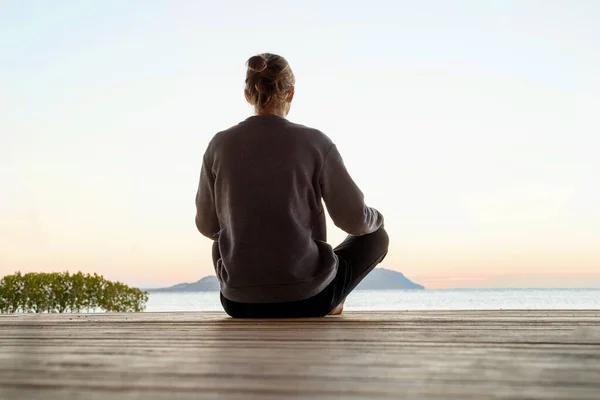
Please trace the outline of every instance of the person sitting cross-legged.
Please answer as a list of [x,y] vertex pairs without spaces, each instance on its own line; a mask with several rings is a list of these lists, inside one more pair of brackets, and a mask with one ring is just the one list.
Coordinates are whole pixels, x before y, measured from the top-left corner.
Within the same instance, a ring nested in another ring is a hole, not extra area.
[[[199,185],[196,197],[196,226],[201,233],[214,241],[212,254],[215,271],[221,287],[221,303],[226,313],[235,318],[273,318],[318,317],[342,312],[345,298],[358,284],[387,254],[389,243],[382,214],[365,204],[363,194],[349,174],[335,144],[322,131],[291,122],[287,118],[294,95],[295,79],[288,62],[279,55],[266,53],[251,57],[247,62],[245,98],[255,109],[255,114],[236,125],[218,133],[211,139],[203,156]],[[326,219],[323,207],[323,200],[335,225],[350,235],[334,249],[326,240]]]

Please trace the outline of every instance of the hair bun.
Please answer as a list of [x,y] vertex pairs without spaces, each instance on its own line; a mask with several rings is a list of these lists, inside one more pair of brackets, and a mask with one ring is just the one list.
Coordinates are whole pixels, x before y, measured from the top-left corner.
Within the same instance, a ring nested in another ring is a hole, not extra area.
[[266,58],[265,58],[260,55],[257,55],[250,58],[247,63],[248,65],[248,69],[255,72],[260,72],[264,71],[267,67],[268,63]]
[[245,83],[245,96],[249,103],[254,106],[256,111],[260,112],[270,107],[281,108],[288,99],[290,91],[293,90],[295,83],[295,78],[287,61],[282,57],[278,55],[270,53],[262,53],[249,58],[246,63],[247,67]]

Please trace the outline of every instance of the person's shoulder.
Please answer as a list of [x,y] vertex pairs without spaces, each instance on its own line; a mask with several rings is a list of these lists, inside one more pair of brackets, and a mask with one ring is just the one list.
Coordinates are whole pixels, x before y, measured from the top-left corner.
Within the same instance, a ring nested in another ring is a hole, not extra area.
[[234,134],[242,129],[244,122],[245,121],[243,121],[239,123],[222,130],[218,131],[213,137],[213,141],[217,141],[222,140],[228,136]]
[[333,144],[332,140],[322,131],[316,128],[311,127],[298,123],[287,121],[288,130],[300,133],[310,141],[327,147]]
[[242,125],[244,121],[225,129],[219,131],[215,134],[213,136],[209,142],[207,146],[206,152],[212,152],[231,136],[240,130]]

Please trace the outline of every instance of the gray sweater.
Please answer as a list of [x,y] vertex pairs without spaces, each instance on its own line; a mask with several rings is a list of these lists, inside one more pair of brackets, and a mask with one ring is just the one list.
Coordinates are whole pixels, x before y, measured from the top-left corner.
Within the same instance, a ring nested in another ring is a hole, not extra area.
[[321,198],[325,203],[335,225],[352,235],[363,235],[373,232],[383,225],[383,217],[378,211],[365,205],[363,194],[350,176],[336,147],[328,137],[316,129],[293,123],[278,115],[251,117],[231,128],[216,134],[210,142],[204,155],[196,201],[196,226],[203,235],[218,241],[221,257],[216,266],[216,274],[220,282],[222,294],[229,300],[246,303],[284,302],[302,300],[317,294],[331,282],[337,271],[337,258],[332,248],[326,241],[326,221]]

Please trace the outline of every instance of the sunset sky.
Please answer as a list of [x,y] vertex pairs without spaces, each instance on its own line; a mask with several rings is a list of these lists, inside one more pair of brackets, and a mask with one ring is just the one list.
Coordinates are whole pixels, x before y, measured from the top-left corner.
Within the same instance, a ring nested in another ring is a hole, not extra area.
[[[212,136],[252,114],[242,95],[246,59],[259,52],[274,52],[287,57],[298,81],[289,120],[320,129],[336,142],[352,175],[365,194],[367,203],[383,212],[392,243],[383,267],[396,270],[427,287],[554,286],[600,284],[600,2],[592,0],[536,1],[95,1],[0,1],[0,276],[18,271],[82,270],[143,287],[194,281],[212,273],[209,241],[196,232],[194,199],[203,152]],[[330,223],[330,240],[335,246],[345,235]]]

